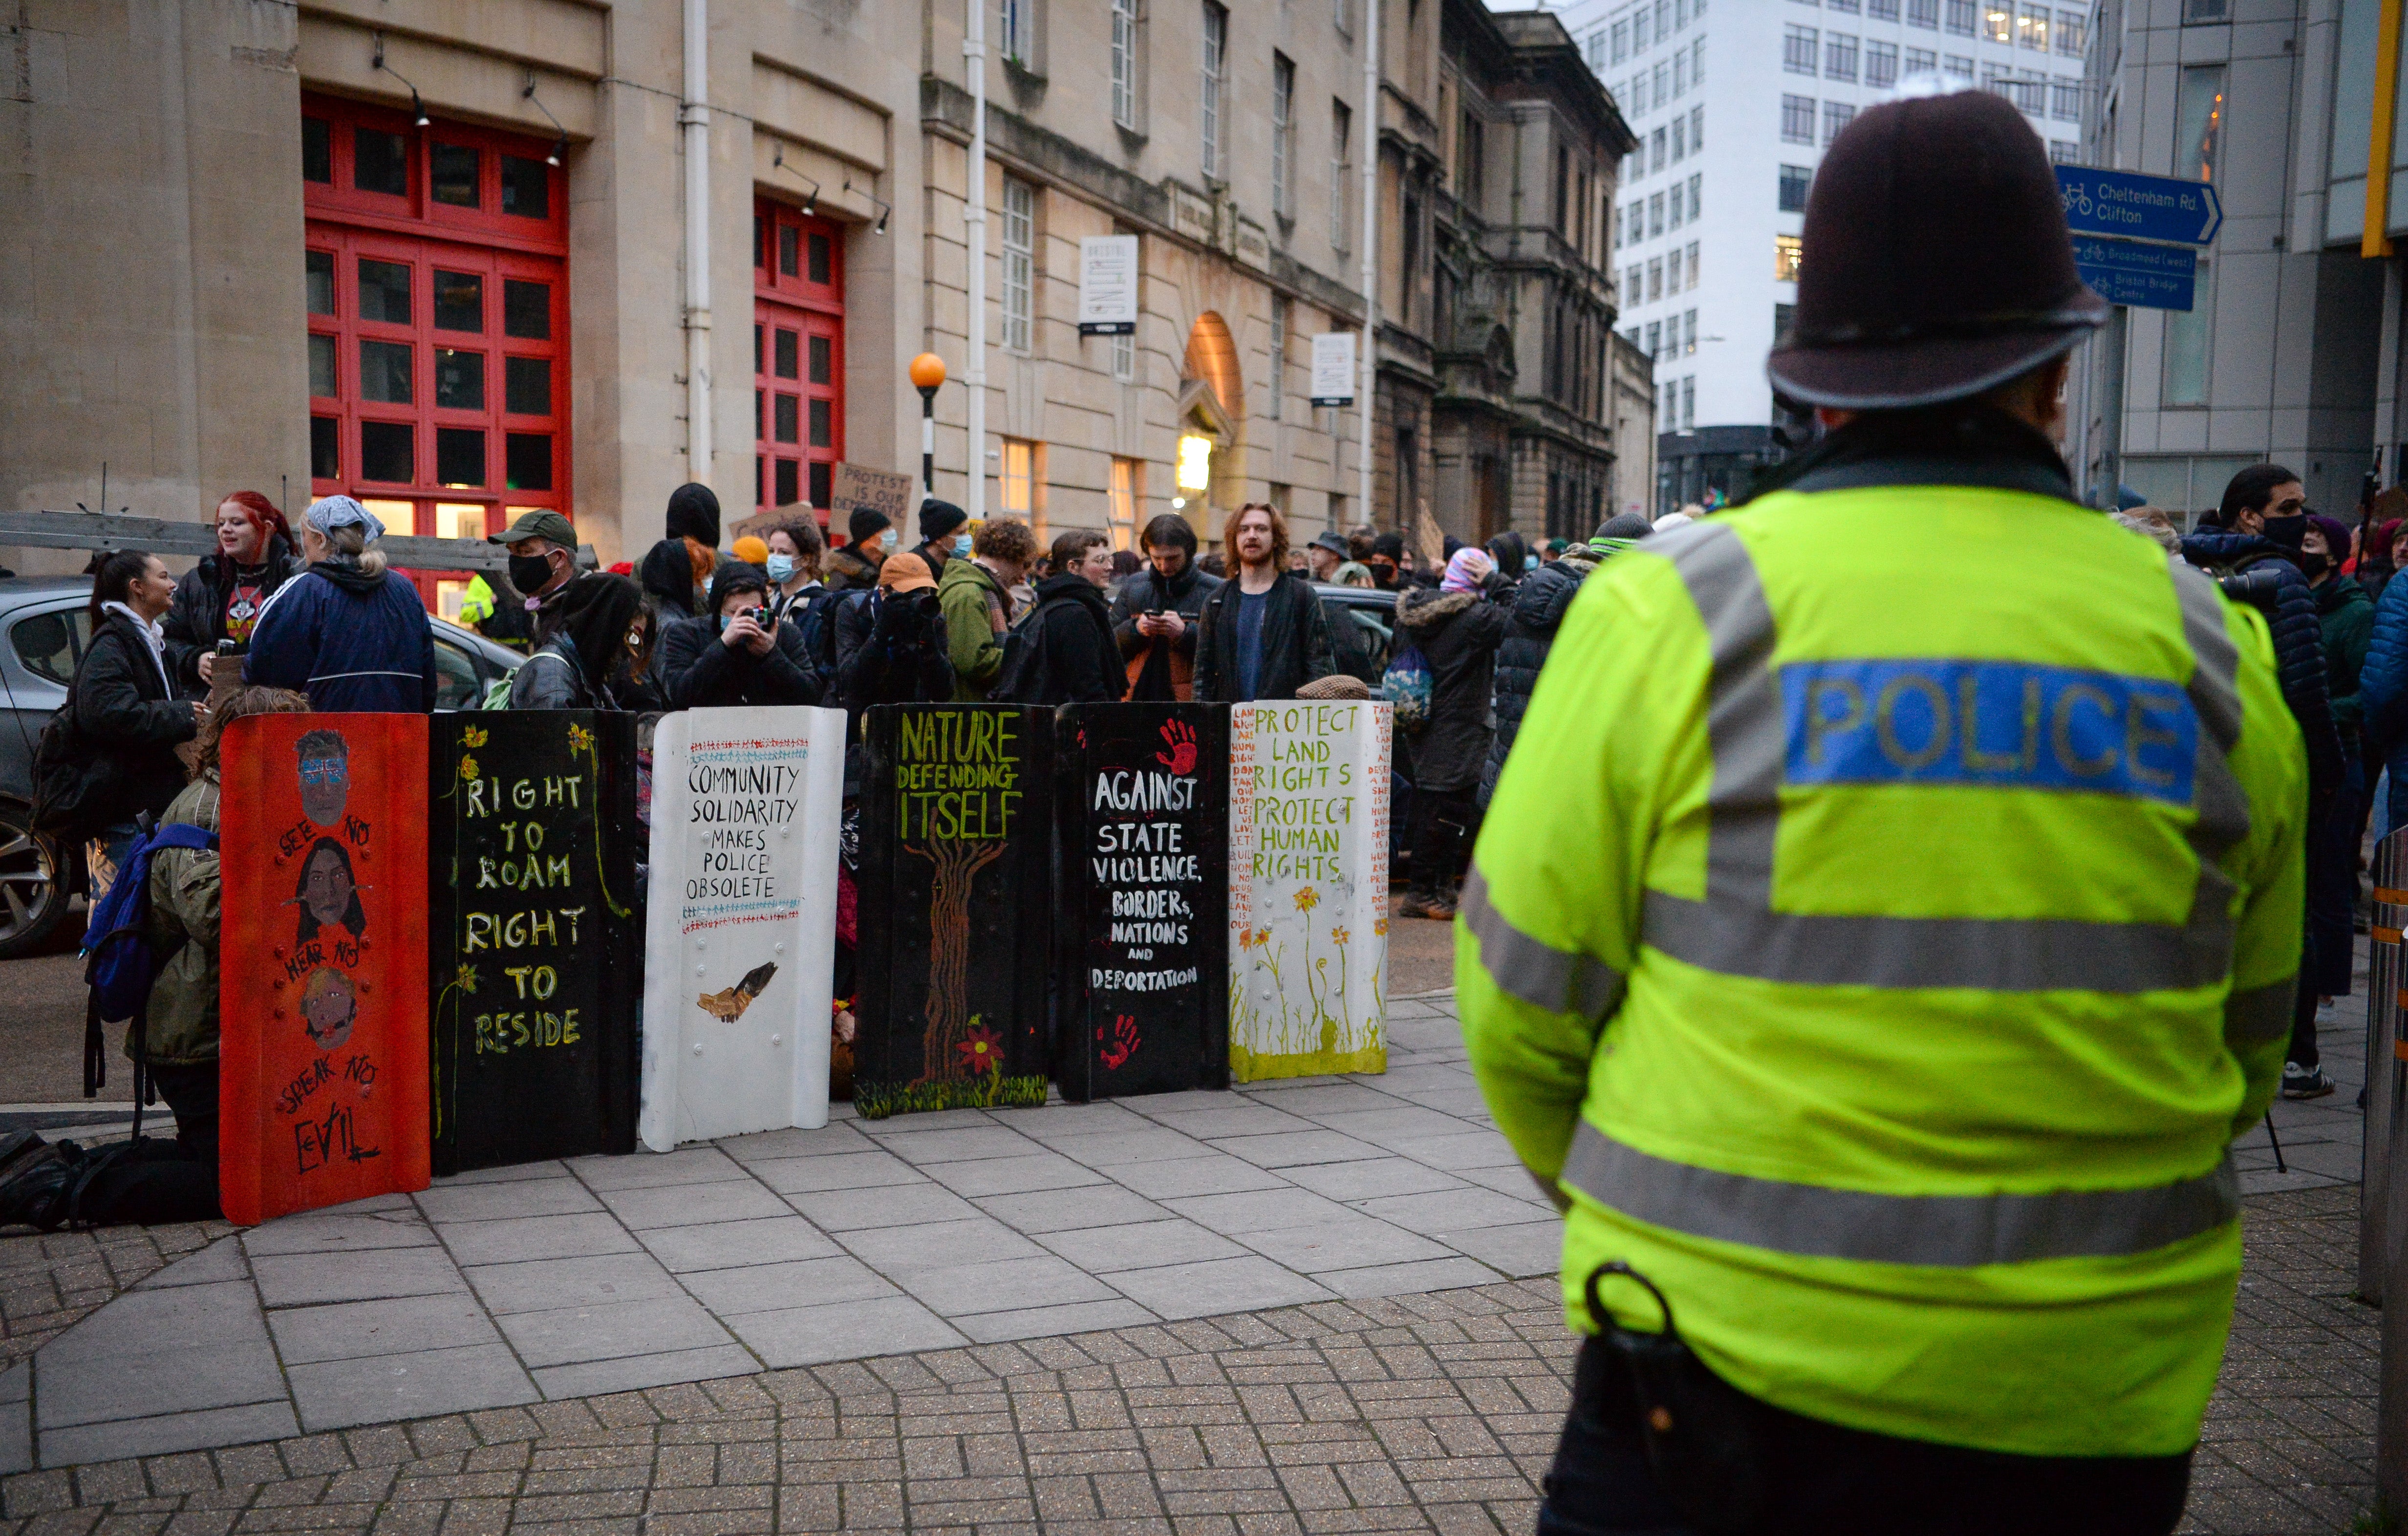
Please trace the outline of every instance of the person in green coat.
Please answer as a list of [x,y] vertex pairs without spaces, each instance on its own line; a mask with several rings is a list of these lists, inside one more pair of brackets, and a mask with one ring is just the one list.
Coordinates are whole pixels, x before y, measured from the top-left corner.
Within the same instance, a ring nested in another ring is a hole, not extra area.
[[[148,1000],[141,1058],[173,1117],[176,1136],[89,1154],[71,1141],[49,1144],[29,1131],[8,1139],[0,1167],[0,1226],[25,1225],[51,1231],[69,1219],[93,1227],[208,1220],[219,1216],[221,861],[216,849],[158,851],[150,859],[147,942],[160,962]],[[196,741],[189,782],[166,808],[161,825],[183,823],[215,834],[220,823],[219,743],[226,726],[248,714],[307,711],[307,696],[281,689],[250,685],[214,709]],[[123,1049],[129,1061],[137,1058],[135,1026],[129,1023]]]
[[1010,589],[1023,580],[1039,549],[1028,524],[1011,518],[989,518],[974,533],[970,559],[948,559],[938,587],[939,608],[944,619],[956,701],[984,701],[1001,668],[1005,638],[1010,626]]
[[2348,530],[2335,519],[2313,514],[2301,538],[2301,564],[2316,599],[2333,717],[2353,759],[2364,717],[2359,700],[2359,674],[2367,655],[2373,624],[2373,604],[2363,584],[2343,577],[2339,568],[2349,549]]

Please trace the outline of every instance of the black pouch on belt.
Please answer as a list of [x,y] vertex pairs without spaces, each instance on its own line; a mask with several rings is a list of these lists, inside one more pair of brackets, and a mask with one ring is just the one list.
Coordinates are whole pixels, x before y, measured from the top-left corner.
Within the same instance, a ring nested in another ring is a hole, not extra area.
[[[1714,1373],[1678,1334],[1670,1303],[1652,1281],[1617,1260],[1601,1265],[1585,1283],[1585,1299],[1604,1343],[1627,1367],[1647,1458],[1662,1494],[1691,1522],[1715,1536],[1746,1531],[1759,1516],[1764,1502],[1757,1404]],[[1622,1328],[1599,1301],[1599,1283],[1608,1276],[1624,1277],[1645,1288],[1663,1313],[1663,1330],[1653,1334]]]

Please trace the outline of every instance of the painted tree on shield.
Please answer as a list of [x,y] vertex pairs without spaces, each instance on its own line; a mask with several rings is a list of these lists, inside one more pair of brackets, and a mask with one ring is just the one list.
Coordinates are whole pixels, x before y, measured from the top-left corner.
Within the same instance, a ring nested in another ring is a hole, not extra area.
[[972,1069],[960,1047],[968,1041],[972,1018],[968,993],[970,899],[978,871],[1002,856],[1008,846],[1002,840],[931,840],[925,849],[904,844],[905,853],[929,861],[933,868],[929,910],[930,942],[923,1073],[916,1083],[935,1083],[966,1077]]

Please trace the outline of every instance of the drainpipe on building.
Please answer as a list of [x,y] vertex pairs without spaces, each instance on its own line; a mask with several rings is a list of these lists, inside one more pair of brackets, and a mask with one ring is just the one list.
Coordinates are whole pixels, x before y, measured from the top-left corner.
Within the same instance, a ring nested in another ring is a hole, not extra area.
[[[1364,63],[1365,141],[1362,151],[1363,249],[1361,277],[1365,311],[1360,349],[1358,495],[1362,525],[1374,525],[1372,438],[1375,414],[1376,361],[1374,352],[1377,308],[1377,207],[1381,108],[1380,22],[1383,0],[1367,0]],[[1413,528],[1412,510],[1398,505],[1397,524],[1401,530]]]
[[687,348],[689,433],[689,480],[707,486],[710,483],[713,451],[710,354],[710,140],[708,111],[708,0],[683,0],[684,62],[684,97],[680,115],[685,151],[685,258],[686,299],[684,316]]
[[972,104],[973,126],[968,167],[966,207],[968,335],[967,383],[968,411],[967,513],[974,523],[985,517],[986,314],[985,306],[987,124],[984,66],[985,50],[984,10],[991,0],[967,0],[968,23],[964,49]]

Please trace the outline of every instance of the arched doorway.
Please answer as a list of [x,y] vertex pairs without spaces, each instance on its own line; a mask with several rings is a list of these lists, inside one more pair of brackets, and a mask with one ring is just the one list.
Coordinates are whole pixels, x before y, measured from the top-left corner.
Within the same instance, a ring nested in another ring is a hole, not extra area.
[[1195,321],[1188,339],[1184,370],[1189,377],[1209,382],[1225,416],[1234,423],[1243,419],[1242,377],[1238,352],[1226,323],[1216,311],[1206,310]]

